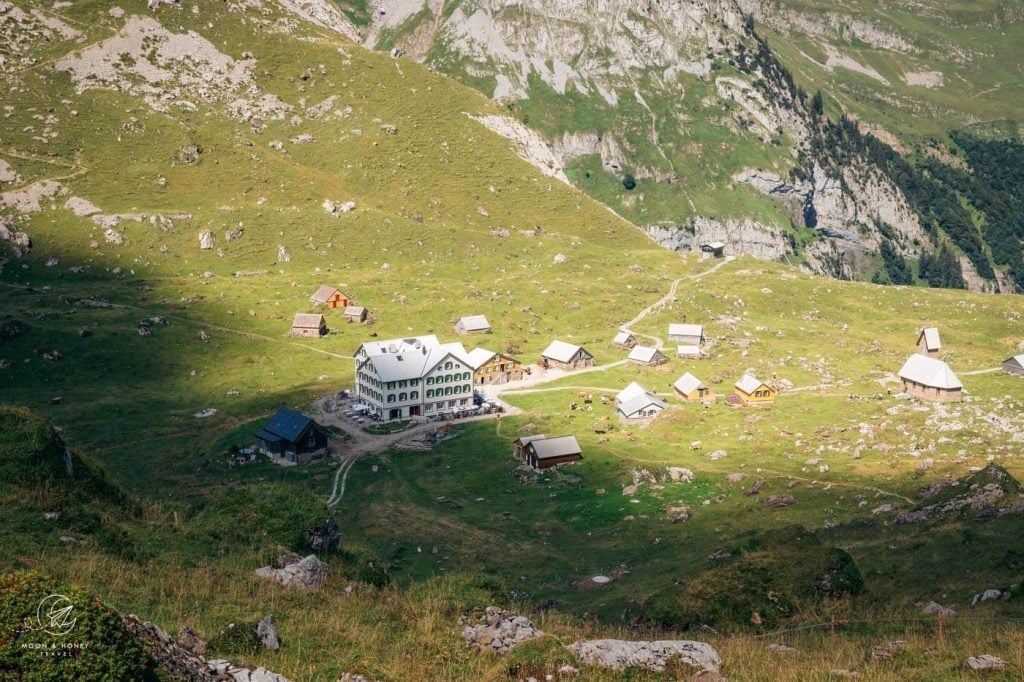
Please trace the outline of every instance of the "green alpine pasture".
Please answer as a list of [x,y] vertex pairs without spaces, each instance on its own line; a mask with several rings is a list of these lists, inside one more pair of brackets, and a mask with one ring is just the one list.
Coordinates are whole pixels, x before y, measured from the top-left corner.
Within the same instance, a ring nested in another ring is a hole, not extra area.
[[[732,679],[827,679],[834,668],[858,669],[867,679],[962,679],[965,655],[992,652],[1009,662],[1008,680],[1022,670],[1019,609],[1020,520],[1011,514],[980,525],[964,515],[933,524],[893,526],[883,504],[912,509],[922,488],[995,462],[1020,479],[1022,380],[993,370],[1024,341],[1019,301],[1009,298],[842,282],[813,277],[787,265],[739,259],[722,264],[669,253],[579,190],[541,174],[469,116],[500,112],[486,97],[412,62],[390,60],[314,28],[300,41],[218,3],[191,10],[162,7],[158,19],[171,32],[196,31],[232,57],[255,54],[255,82],[295,108],[285,119],[243,123],[214,102],[161,114],[134,93],[95,89],[82,92],[46,62],[77,47],[71,42],[41,45],[5,92],[0,154],[23,179],[0,187],[7,194],[51,178],[65,189],[26,216],[3,210],[33,246],[19,258],[4,244],[0,267],[0,568],[10,576],[0,587],[22,601],[29,569],[174,631],[185,624],[226,647],[217,653],[301,680],[333,680],[346,671],[383,679],[500,680],[552,673],[572,658],[555,644],[585,637],[694,637],[714,642]],[[503,397],[521,413],[457,427],[458,436],[430,452],[386,450],[356,460],[337,508],[325,505],[339,467],[334,461],[283,469],[264,460],[239,465],[233,454],[280,404],[303,409],[314,399],[353,385],[352,351],[365,339],[432,333],[454,341],[453,322],[465,314],[487,314],[495,334],[468,340],[532,362],[553,338],[585,345],[601,367]],[[715,573],[721,555],[743,569],[776,568],[759,586],[794,584],[783,627],[848,620],[837,641],[817,626],[767,638],[738,602],[719,629],[659,630],[653,614],[682,624],[697,595],[735,589],[736,571]],[[892,379],[926,323],[940,327],[948,360],[970,396],[957,418],[897,397]],[[633,331],[666,338],[668,322],[704,322],[712,342],[707,361],[671,361],[651,370],[618,363],[626,354],[609,343],[617,328],[663,297],[678,279],[677,297],[638,323]],[[335,572],[320,593],[297,593],[256,578],[251,572],[285,551],[306,552],[305,530],[334,515],[343,531],[342,548],[327,559]],[[499,602],[524,611],[552,637],[501,660],[468,651],[458,636],[458,615]],[[747,370],[786,387],[772,408],[682,405],[669,386],[690,370],[724,396]],[[347,324],[338,311],[326,311],[330,335],[316,340],[287,336],[293,314],[313,310],[308,297],[321,284],[336,285],[372,311],[372,325]],[[510,443],[524,432],[578,435],[585,460],[538,476],[518,469]],[[850,556],[863,583],[854,595],[823,599],[793,563],[787,537],[813,556],[808,568]],[[621,425],[608,398],[634,379],[666,397],[671,407],[648,427]],[[273,612],[285,644],[279,653],[235,651],[221,633],[232,623],[254,623]],[[118,30],[105,2],[81,2],[66,11],[88,45]],[[101,226],[62,207],[69,197],[84,197],[107,214],[141,214],[115,225],[124,243],[109,243]],[[963,612],[937,653],[933,620],[921,621],[916,603],[933,599]],[[867,661],[870,648],[888,638],[905,638],[908,647],[890,662]],[[1011,592],[1010,601],[969,608],[972,594],[994,586]],[[312,119],[305,109],[332,96],[339,115]],[[764,646],[778,640],[801,648],[801,665]],[[722,185],[715,196],[743,208],[752,197]],[[329,214],[323,200],[356,203],[352,212]],[[692,470],[691,482],[671,482],[668,466]],[[582,680],[609,680],[608,671],[583,667]],[[792,506],[766,507],[769,496],[793,495]],[[199,147],[199,163],[182,163],[182,148]],[[945,419],[965,421],[961,430],[933,431]],[[79,473],[63,474],[65,444]],[[621,679],[672,679],[630,670]],[[214,248],[199,250],[199,235],[212,232]],[[41,141],[44,124],[59,134]]]

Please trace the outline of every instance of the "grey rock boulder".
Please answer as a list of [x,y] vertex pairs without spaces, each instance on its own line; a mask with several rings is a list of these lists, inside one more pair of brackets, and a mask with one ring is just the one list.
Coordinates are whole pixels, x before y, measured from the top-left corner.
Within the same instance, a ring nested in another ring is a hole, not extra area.
[[275,651],[280,650],[280,644],[273,615],[268,615],[257,624],[257,635],[261,643],[270,650]]
[[687,640],[631,641],[608,639],[575,642],[567,647],[583,663],[618,670],[634,667],[657,672],[663,671],[670,660],[676,659],[686,664],[717,673],[722,663],[721,658],[713,647],[706,643]]
[[930,615],[940,615],[944,617],[955,617],[958,613],[954,610],[943,606],[934,601],[931,601],[922,608],[922,613]]
[[1006,667],[1006,663],[997,656],[987,655],[975,656],[969,657],[966,662],[967,667],[976,671],[1001,670]]
[[527,641],[544,636],[543,632],[536,628],[529,619],[513,612],[494,607],[487,607],[483,615],[474,619],[464,615],[459,622],[462,627],[462,637],[470,648],[483,652],[504,655],[513,648]]
[[260,577],[270,579],[280,584],[291,587],[298,587],[306,589],[318,589],[331,572],[330,566],[321,561],[313,554],[306,557],[278,568],[267,566],[256,569],[255,574]]

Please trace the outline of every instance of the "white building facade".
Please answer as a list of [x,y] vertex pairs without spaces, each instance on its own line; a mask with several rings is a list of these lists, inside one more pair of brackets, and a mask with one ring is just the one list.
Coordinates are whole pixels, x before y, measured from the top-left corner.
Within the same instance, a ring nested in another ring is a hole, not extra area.
[[450,415],[473,408],[473,370],[464,347],[460,343],[440,344],[435,335],[365,343],[355,352],[356,398],[367,406],[369,414],[385,421]]

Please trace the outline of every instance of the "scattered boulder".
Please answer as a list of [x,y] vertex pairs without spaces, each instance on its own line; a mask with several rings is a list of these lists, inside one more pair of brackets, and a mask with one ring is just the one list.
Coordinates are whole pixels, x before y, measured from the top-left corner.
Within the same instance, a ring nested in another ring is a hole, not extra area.
[[799,653],[799,650],[793,647],[776,643],[773,643],[768,646],[769,651],[784,653]]
[[288,678],[261,667],[250,669],[236,666],[229,661],[222,659],[208,660],[208,669],[217,676],[212,679],[221,680],[226,679],[235,682],[291,682]]
[[712,452],[707,455],[707,459],[713,461],[717,461],[726,457],[728,452],[724,450],[717,450]]
[[291,262],[291,256],[287,248],[283,245],[279,245],[277,249],[277,262]]
[[214,247],[214,238],[211,231],[202,231],[199,236],[199,246],[200,250],[212,250]]
[[749,487],[744,490],[744,495],[749,496],[753,496],[758,494],[763,488],[766,483],[765,479],[758,479]]
[[732,485],[737,484],[743,481],[746,476],[745,474],[736,472],[738,473],[731,473],[726,476],[726,482]]
[[694,481],[695,475],[693,471],[687,468],[681,467],[667,467],[666,471],[671,481],[677,483],[688,483]]
[[666,507],[666,512],[669,519],[672,523],[686,523],[691,517],[691,511],[689,507],[685,505],[670,505]]
[[762,503],[765,508],[779,508],[791,506],[796,502],[794,496],[787,494],[783,495],[776,495],[766,498]]
[[553,261],[556,264],[562,264],[566,262],[567,258],[564,254],[559,253],[554,256]]
[[891,660],[897,652],[901,650],[906,643],[902,640],[893,640],[884,645],[872,647],[871,656],[871,660]]
[[968,657],[966,664],[969,668],[976,671],[999,670],[1003,670],[1006,666],[1006,662],[994,655],[985,655]]
[[955,617],[958,613],[954,610],[943,606],[934,601],[931,601],[922,608],[922,613],[933,615],[940,615],[944,617]]
[[527,617],[495,607],[487,607],[481,617],[473,619],[466,616],[461,617],[459,622],[462,627],[462,637],[473,650],[503,655],[516,646],[530,640],[540,638],[545,634],[536,628]]
[[202,150],[198,145],[192,144],[181,146],[175,153],[175,163],[188,166],[197,165],[201,159]]
[[319,560],[316,556],[311,554],[299,560],[286,563],[282,568],[267,566],[256,569],[255,574],[260,577],[267,578],[286,586],[293,587],[300,587],[306,589],[318,589],[331,572],[330,566]]
[[611,639],[574,642],[567,647],[583,664],[599,666],[615,670],[623,670],[627,668],[637,668],[658,672],[663,671],[670,660],[676,659],[683,663],[714,672],[718,672],[722,662],[717,652],[710,644],[687,640],[631,641]]
[[262,644],[267,648],[273,651],[280,650],[280,644],[277,633],[275,621],[272,615],[268,615],[260,621],[257,626],[257,636]]
[[1010,595],[1009,591],[1005,593],[1003,591],[996,589],[987,589],[982,592],[974,595],[972,600],[971,605],[974,606],[981,602],[999,600],[1008,599]]
[[205,639],[188,626],[184,626],[179,629],[177,644],[188,651],[200,656],[205,656],[207,649],[207,643]]
[[324,524],[307,529],[307,543],[310,549],[316,552],[327,554],[336,552],[340,543],[341,537],[341,532],[335,520],[332,518],[327,520]]

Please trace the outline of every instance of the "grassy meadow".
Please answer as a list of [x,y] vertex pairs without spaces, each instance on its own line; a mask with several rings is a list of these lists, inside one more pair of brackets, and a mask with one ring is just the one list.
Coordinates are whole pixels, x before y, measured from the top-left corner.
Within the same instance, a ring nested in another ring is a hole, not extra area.
[[[1010,662],[1007,680],[1024,669],[1017,581],[1024,537],[1013,514],[981,525],[962,518],[936,525],[888,526],[872,510],[888,502],[910,509],[923,487],[995,461],[1020,479],[1022,380],[999,373],[966,374],[996,367],[1024,338],[1017,299],[824,280],[781,264],[739,259],[697,280],[712,264],[665,251],[582,192],[542,175],[469,116],[499,112],[485,97],[414,63],[366,51],[323,31],[299,27],[303,41],[246,11],[205,3],[197,13],[165,7],[158,17],[170,32],[196,31],[234,59],[253,51],[256,83],[295,108],[284,120],[239,121],[214,102],[160,113],[135,92],[93,89],[82,92],[46,62],[74,48],[74,42],[40,44],[31,55],[38,63],[7,78],[0,154],[23,178],[0,189],[15,192],[39,180],[58,179],[66,191],[27,215],[8,216],[34,243],[24,258],[0,250],[0,323],[18,328],[0,339],[0,403],[25,407],[54,425],[73,452],[103,468],[112,488],[89,496],[14,477],[0,482],[0,568],[45,571],[174,632],[186,623],[210,638],[228,626],[275,614],[285,646],[278,653],[223,652],[299,680],[333,680],[345,670],[384,679],[499,680],[549,672],[569,658],[555,644],[589,636],[689,636],[714,642],[730,679],[826,680],[835,668],[858,669],[864,679],[967,679],[962,659],[983,649]],[[365,339],[432,333],[453,341],[452,323],[463,314],[487,314],[495,334],[467,340],[532,361],[553,337],[585,345],[603,365],[625,357],[609,343],[616,329],[682,279],[676,300],[643,320],[634,331],[664,337],[669,321],[705,322],[712,344],[709,360],[645,369],[626,365],[575,375],[506,398],[524,414],[458,427],[461,435],[430,453],[384,451],[357,461],[338,509],[327,509],[336,462],[281,468],[267,462],[234,465],[229,454],[280,404],[306,408],[312,399],[352,386],[352,350]],[[709,574],[710,556],[797,524],[820,543],[849,551],[864,577],[865,592],[851,602],[814,601],[792,620],[793,627],[847,618],[837,643],[818,627],[769,637],[754,627],[667,633],[634,625],[651,596]],[[793,383],[770,409],[702,408],[677,401],[648,428],[624,427],[598,396],[637,380],[660,394],[689,369],[723,395],[747,368],[765,379]],[[940,326],[950,366],[962,375],[970,399],[953,414],[899,399],[886,377],[899,369],[923,323]],[[257,579],[251,571],[284,551],[302,551],[305,529],[335,514],[344,537],[323,591],[299,594]],[[505,601],[526,612],[553,637],[502,660],[469,652],[458,637],[456,618],[465,611]],[[534,477],[517,472],[509,444],[525,430],[577,434],[586,456],[579,465]],[[307,297],[324,282],[340,287],[373,312],[373,325],[346,324],[336,310],[326,312],[332,334],[317,340],[287,337],[293,313],[312,310]],[[104,3],[89,0],[66,10],[87,45],[120,27]],[[143,214],[116,225],[124,244],[108,243],[100,226],[61,207],[72,196],[86,198],[107,214]],[[935,656],[935,634],[913,604],[933,599],[964,612]],[[32,433],[5,422],[0,454],[12,460],[33,458]],[[868,662],[870,647],[892,636],[909,642],[891,662]],[[751,195],[721,186],[696,204],[716,200],[747,213]],[[968,607],[972,593],[997,585],[1014,591],[1010,602]],[[315,119],[307,109],[333,96],[339,113]],[[669,466],[693,470],[691,483],[664,481]],[[323,200],[357,203],[351,213],[327,214]],[[794,495],[790,508],[764,508],[767,495]],[[176,161],[186,144],[202,149],[196,165]],[[765,649],[774,640],[798,647],[798,657]],[[624,495],[639,469],[656,477]],[[581,680],[609,680],[608,671],[584,668]],[[622,679],[673,679],[672,675],[627,672]],[[213,232],[214,249],[200,251],[199,234]],[[57,136],[39,139],[46,113]],[[692,514],[685,524],[669,520],[684,505]],[[148,215],[185,214],[190,218],[150,222]],[[615,578],[600,588],[587,581],[596,573]],[[757,496],[742,492],[759,478],[766,482]],[[577,388],[595,393],[589,412]],[[964,428],[938,432],[950,420]]]

